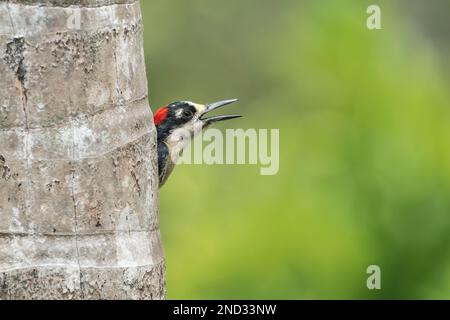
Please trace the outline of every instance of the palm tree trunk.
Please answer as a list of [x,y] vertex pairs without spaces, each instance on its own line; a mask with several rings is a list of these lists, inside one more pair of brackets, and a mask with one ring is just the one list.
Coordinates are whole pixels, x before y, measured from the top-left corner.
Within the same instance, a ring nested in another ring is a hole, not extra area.
[[156,135],[148,102],[140,9],[138,0],[0,0],[0,299],[165,299],[164,257],[160,239],[158,215],[158,183],[155,145]]

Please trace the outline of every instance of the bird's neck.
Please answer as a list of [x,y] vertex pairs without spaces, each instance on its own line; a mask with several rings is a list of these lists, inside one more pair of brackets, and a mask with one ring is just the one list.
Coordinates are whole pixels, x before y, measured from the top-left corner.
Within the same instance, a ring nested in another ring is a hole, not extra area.
[[167,139],[170,134],[170,131],[163,129],[165,128],[157,127],[157,139],[158,143],[162,143],[163,142]]

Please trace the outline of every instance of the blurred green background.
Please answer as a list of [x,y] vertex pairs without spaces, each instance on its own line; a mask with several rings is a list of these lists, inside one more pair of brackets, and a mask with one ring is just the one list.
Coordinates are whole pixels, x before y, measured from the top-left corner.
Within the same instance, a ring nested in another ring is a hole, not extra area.
[[[226,98],[240,98],[240,103],[228,109],[243,114],[245,118],[221,124],[218,128],[280,128],[280,172],[274,176],[259,176],[259,165],[184,165],[178,167],[160,194],[162,232],[167,262],[168,299],[265,298],[305,299],[450,298],[450,120],[449,1],[399,1],[195,0],[142,0],[149,93],[153,110],[172,101],[185,100],[208,102]],[[379,4],[382,11],[382,30],[369,31],[366,26],[368,4]],[[368,290],[366,269],[371,263],[381,267],[381,290]]]

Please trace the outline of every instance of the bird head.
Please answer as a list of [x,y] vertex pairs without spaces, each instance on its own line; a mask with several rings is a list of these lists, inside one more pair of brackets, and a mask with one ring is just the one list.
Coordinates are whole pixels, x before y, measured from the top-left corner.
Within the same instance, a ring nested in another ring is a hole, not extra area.
[[160,108],[155,112],[154,121],[157,131],[159,186],[164,185],[187,144],[193,137],[212,124],[217,122],[240,117],[239,115],[222,115],[206,117],[208,113],[237,101],[235,98],[231,100],[226,100],[204,105],[186,101],[176,102]]
[[171,142],[176,142],[180,140],[180,136],[184,137],[188,136],[193,137],[207,127],[214,123],[240,117],[240,115],[221,115],[209,117],[205,117],[208,113],[222,107],[233,103],[237,101],[237,99],[230,99],[204,105],[186,101],[175,102],[160,108],[155,112],[154,119],[154,123],[157,129],[158,138],[158,142],[162,141],[171,144]]

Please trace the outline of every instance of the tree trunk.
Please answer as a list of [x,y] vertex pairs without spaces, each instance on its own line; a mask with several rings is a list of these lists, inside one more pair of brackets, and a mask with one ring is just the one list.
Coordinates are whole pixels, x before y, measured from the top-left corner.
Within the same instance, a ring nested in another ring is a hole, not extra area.
[[165,268],[158,222],[158,182],[156,156],[156,135],[148,102],[140,8],[137,0],[0,0],[0,299],[165,299]]

